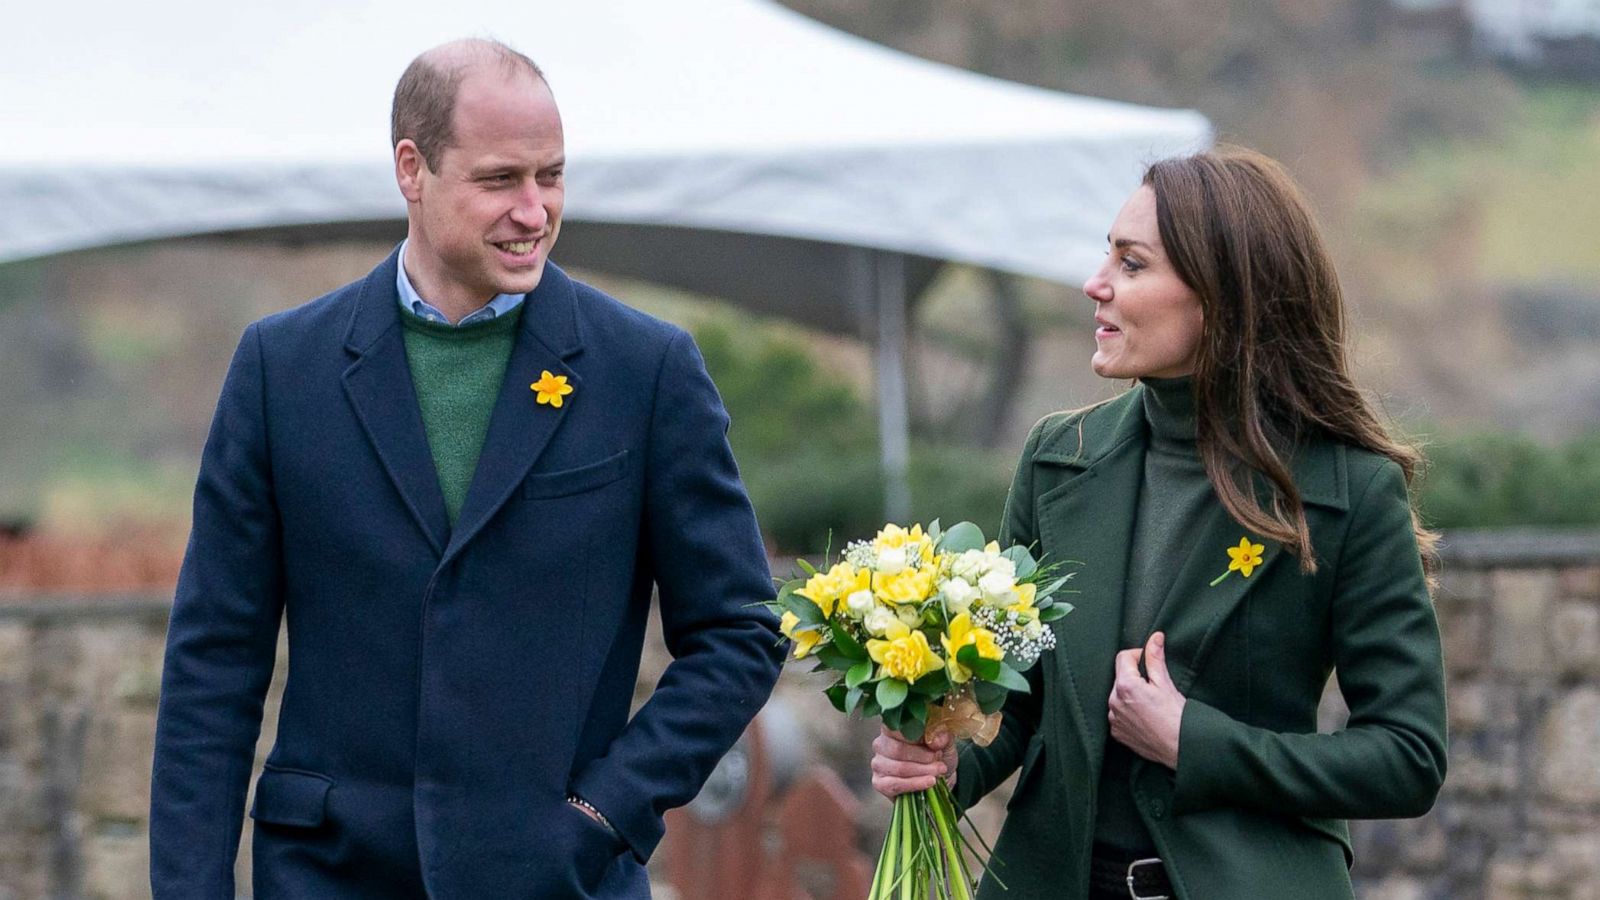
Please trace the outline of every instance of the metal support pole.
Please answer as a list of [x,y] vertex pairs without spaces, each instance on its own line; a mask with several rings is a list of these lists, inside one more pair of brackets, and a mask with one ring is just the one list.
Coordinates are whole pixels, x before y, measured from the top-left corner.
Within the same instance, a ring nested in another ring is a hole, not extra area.
[[874,342],[882,466],[885,478],[885,513],[889,521],[904,524],[911,516],[911,494],[908,479],[909,440],[909,420],[906,363],[908,339],[908,321],[904,257],[897,252],[872,252],[873,297],[876,310],[876,338]]

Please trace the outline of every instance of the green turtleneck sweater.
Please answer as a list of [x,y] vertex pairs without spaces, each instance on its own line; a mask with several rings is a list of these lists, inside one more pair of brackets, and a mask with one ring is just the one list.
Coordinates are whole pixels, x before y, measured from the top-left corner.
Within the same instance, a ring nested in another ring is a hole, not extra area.
[[[1169,379],[1144,378],[1143,408],[1150,435],[1144,466],[1128,567],[1122,619],[1121,648],[1144,647],[1164,602],[1183,603],[1187,598],[1168,595],[1183,555],[1175,552],[1196,529],[1205,510],[1217,501],[1197,451],[1192,377]],[[1132,794],[1130,770],[1136,754],[1112,738],[1108,738],[1099,788],[1095,840],[1128,857],[1156,855],[1153,842],[1139,816]]]
[[462,326],[430,321],[402,308],[401,313],[405,349],[430,450],[433,457],[450,524],[454,526],[474,474],[501,387],[524,304],[519,304],[515,309],[495,318]]

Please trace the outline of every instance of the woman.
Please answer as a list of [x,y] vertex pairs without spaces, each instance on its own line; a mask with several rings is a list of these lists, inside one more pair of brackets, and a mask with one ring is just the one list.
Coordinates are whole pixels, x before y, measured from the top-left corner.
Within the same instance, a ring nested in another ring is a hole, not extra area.
[[[1347,818],[1416,817],[1430,809],[1445,774],[1445,699],[1439,638],[1424,569],[1433,537],[1419,526],[1407,493],[1420,456],[1389,438],[1349,376],[1341,290],[1305,202],[1279,165],[1252,151],[1220,150],[1153,164],[1111,228],[1109,257],[1083,289],[1096,306],[1096,374],[1138,383],[1113,401],[1041,420],[1028,438],[1004,512],[1003,540],[1037,546],[1048,558],[1080,560],[1075,611],[1058,624],[1058,648],[1030,672],[1032,693],[1012,695],[995,742],[956,751],[942,735],[912,745],[887,732],[874,742],[874,787],[887,796],[928,787],[941,775],[951,779],[958,801],[968,807],[1021,767],[994,855],[1008,892],[986,879],[980,898],[1352,898]],[[1351,712],[1343,731],[1316,734],[1318,701],[1333,671]]]

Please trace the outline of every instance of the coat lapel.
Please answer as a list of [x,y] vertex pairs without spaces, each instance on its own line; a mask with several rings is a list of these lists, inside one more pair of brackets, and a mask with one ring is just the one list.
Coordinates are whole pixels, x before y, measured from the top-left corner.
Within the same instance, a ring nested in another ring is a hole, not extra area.
[[1114,417],[1111,429],[1083,429],[1084,441],[1092,441],[1097,431],[1101,438],[1093,445],[1078,446],[1078,428],[1072,427],[1034,452],[1033,463],[1062,466],[1080,471],[1039,497],[1035,512],[1042,543],[1081,563],[1072,585],[1078,593],[1069,597],[1075,608],[1057,627],[1058,649],[1045,657],[1052,669],[1046,669],[1069,689],[1063,693],[1075,699],[1071,711],[1088,758],[1096,771],[1107,732],[1106,709],[1114,671],[1111,661],[1119,644],[1128,558],[1147,440],[1138,388],[1088,414]]
[[[1255,534],[1233,519],[1219,500],[1213,504],[1206,522],[1202,525],[1160,609],[1152,630],[1166,632],[1169,668],[1176,689],[1186,694],[1204,665],[1219,630],[1253,588],[1263,582],[1277,567],[1300,564],[1277,542]],[[1295,457],[1290,466],[1308,509],[1318,505],[1335,510],[1348,509],[1344,447],[1330,442],[1319,442]],[[1229,570],[1230,558],[1226,548],[1237,547],[1243,537],[1263,546],[1262,562],[1247,577],[1237,570],[1213,585],[1216,578]],[[1268,496],[1264,479],[1257,492]]]
[[448,517],[404,349],[397,285],[398,250],[367,277],[358,296],[346,340],[346,349],[357,358],[343,373],[344,388],[369,439],[405,505],[437,555],[442,554],[449,531]]
[[[509,498],[576,404],[587,403],[581,378],[567,363],[582,350],[575,289],[570,279],[553,264],[548,264],[538,287],[526,297],[518,331],[476,469],[442,561],[447,563],[476,535]],[[574,391],[561,408],[537,403],[531,384],[545,371],[566,376]]]

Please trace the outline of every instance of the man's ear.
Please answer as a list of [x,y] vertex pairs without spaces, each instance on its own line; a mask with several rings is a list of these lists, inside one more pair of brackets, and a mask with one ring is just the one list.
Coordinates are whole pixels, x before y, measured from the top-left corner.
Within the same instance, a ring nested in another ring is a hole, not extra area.
[[407,138],[401,140],[395,147],[394,154],[396,178],[400,191],[407,201],[414,203],[420,201],[422,172],[426,167],[426,161],[413,140]]

